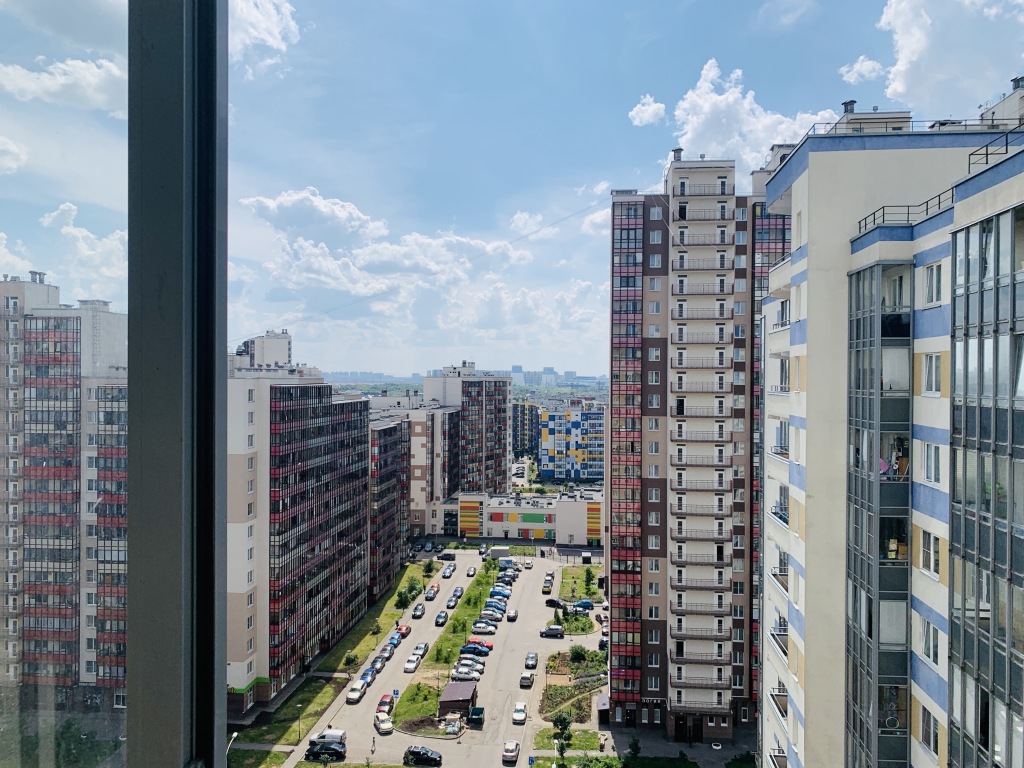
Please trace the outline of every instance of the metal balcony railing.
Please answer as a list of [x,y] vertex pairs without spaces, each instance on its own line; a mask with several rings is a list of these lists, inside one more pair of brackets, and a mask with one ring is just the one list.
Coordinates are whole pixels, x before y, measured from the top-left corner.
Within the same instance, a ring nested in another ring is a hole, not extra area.
[[731,541],[733,532],[724,530],[723,531],[695,529],[683,529],[678,527],[670,530],[670,538],[674,541],[680,542],[693,541],[708,541],[722,543]]
[[788,660],[788,627],[784,629],[777,629],[773,628],[769,630],[769,635],[775,648],[780,652],[782,656]]
[[788,711],[788,690],[784,687],[770,689],[769,696],[783,723],[788,725],[787,719]]
[[732,482],[731,478],[723,478],[721,481],[717,480],[709,480],[691,479],[687,478],[682,480],[676,479],[670,481],[670,489],[674,492],[699,491],[710,492],[725,492],[732,490]]
[[730,208],[722,209],[694,209],[688,208],[682,212],[677,209],[672,212],[672,221],[726,221],[734,218],[734,209]]
[[731,705],[727,703],[720,704],[713,702],[670,701],[669,705],[670,711],[679,713],[703,715],[706,714],[729,714],[731,710]]
[[673,193],[678,196],[721,196],[732,195],[734,191],[734,184],[690,184],[675,186],[673,188]]
[[770,569],[770,574],[782,589],[784,592],[788,593],[788,579],[789,571],[788,567],[776,567]]
[[770,506],[770,513],[780,522],[787,526],[789,525],[789,510],[788,505],[778,504]]
[[769,760],[772,768],[788,768],[787,761],[787,757],[785,751],[780,748],[771,748],[769,752]]
[[723,553],[722,557],[712,554],[686,554],[682,555],[676,554],[670,556],[670,562],[676,566],[699,565],[724,567],[732,564],[732,553]]
[[731,687],[731,682],[729,678],[696,677],[697,676],[672,676],[670,679],[670,685],[674,688],[706,688],[714,689]]
[[701,653],[684,650],[683,654],[670,653],[669,658],[671,663],[676,664],[685,664],[689,663],[717,665],[728,665],[730,662],[727,656],[710,653]]
[[931,215],[951,206],[954,202],[954,189],[950,188],[922,203],[914,205],[887,205],[881,207],[862,219],[858,224],[858,232],[863,233],[876,226],[885,225],[903,225],[915,223]]
[[670,465],[674,467],[715,467],[724,468],[731,465],[731,456],[686,455],[684,456],[674,456],[670,457]]
[[681,285],[678,283],[672,284],[671,295],[676,296],[689,296],[712,295],[730,296],[733,292],[733,285],[730,281],[723,284],[715,283],[702,283],[688,282]]
[[725,592],[732,592],[732,579],[707,579],[685,578],[680,579],[670,578],[669,583],[672,590],[701,590]]
[[693,258],[673,259],[671,268],[675,271],[708,271],[733,270],[735,263],[734,258],[726,256],[719,258]]
[[672,236],[672,245],[677,247],[731,246],[734,242],[734,235],[730,233],[723,236],[716,234],[700,234],[694,233],[682,237],[678,236]]
[[722,345],[731,345],[733,341],[733,333],[698,333],[690,332],[688,333],[674,333],[670,335],[671,343],[681,345],[701,344]]
[[678,504],[670,508],[671,513],[675,516],[686,517],[692,516],[721,517],[727,516],[731,513],[723,508],[713,505]]
[[698,615],[727,616],[731,614],[731,604],[718,605],[713,603],[675,603],[670,605],[670,610],[673,615],[683,616],[690,615]]
[[672,309],[670,314],[671,320],[720,320],[731,319],[733,316],[733,309],[724,307],[720,308],[700,308]]
[[733,387],[731,381],[716,382],[696,381],[677,382],[670,383],[670,391],[673,393],[705,393],[726,394],[731,393]]
[[714,628],[698,628],[676,627],[670,629],[669,634],[672,639],[681,639],[710,640],[716,641],[721,640],[728,640],[731,636],[731,630],[727,628],[718,629]]
[[732,431],[728,430],[702,431],[692,430],[682,431],[678,431],[670,433],[670,440],[673,442],[683,443],[694,442],[727,442],[732,440]]
[[700,369],[709,370],[731,370],[733,366],[731,357],[721,356],[723,357],[676,357],[671,359],[670,368],[677,370],[696,370]]

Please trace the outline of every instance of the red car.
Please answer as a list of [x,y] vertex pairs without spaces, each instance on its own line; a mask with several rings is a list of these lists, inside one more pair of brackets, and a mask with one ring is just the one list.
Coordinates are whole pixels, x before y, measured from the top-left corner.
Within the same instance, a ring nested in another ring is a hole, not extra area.
[[493,650],[494,646],[492,641],[475,636],[468,639],[467,644],[474,644],[481,645],[485,647],[489,650]]
[[392,694],[384,694],[381,698],[377,706],[377,712],[383,712],[389,714],[393,711],[395,704],[394,698]]
[[400,634],[403,638],[408,637],[412,630],[410,626],[402,624],[398,626],[395,631]]

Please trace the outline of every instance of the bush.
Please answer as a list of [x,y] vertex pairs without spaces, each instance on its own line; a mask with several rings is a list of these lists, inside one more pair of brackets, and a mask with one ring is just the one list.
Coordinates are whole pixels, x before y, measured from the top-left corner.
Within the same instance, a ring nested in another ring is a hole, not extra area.
[[350,651],[345,654],[343,662],[346,667],[350,667],[358,663],[358,658],[354,652]]
[[[404,611],[408,608],[412,601],[410,596],[406,590],[402,589],[396,593],[395,604],[397,608]],[[373,633],[377,634],[378,630]]]
[[409,576],[406,583],[404,590],[409,597],[410,600],[415,599],[422,591],[422,584],[420,579],[415,576]]
[[375,620],[371,628],[371,633],[374,635],[378,635],[382,632],[382,628],[380,624],[379,620]]
[[423,562],[422,570],[425,577],[429,577],[433,573],[434,569],[434,562],[431,558]]
[[569,658],[571,663],[580,664],[587,660],[588,652],[586,648],[583,645],[575,644],[570,646],[569,653]]

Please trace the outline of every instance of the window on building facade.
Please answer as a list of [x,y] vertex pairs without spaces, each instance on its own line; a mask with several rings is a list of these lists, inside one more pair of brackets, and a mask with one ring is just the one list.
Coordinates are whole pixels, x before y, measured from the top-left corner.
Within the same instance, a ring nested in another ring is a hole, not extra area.
[[662,220],[662,208],[658,206],[652,206],[649,210],[651,220]]
[[650,301],[649,304],[649,314],[656,315],[661,313],[661,301]]
[[660,546],[660,536],[655,534],[648,535],[648,540],[647,544],[649,549],[658,549]]
[[933,664],[938,665],[939,649],[939,632],[938,628],[926,619],[922,618],[923,634],[923,646],[925,657],[929,659]]
[[660,560],[653,558],[648,558],[648,571],[652,573],[660,572]]
[[655,644],[660,642],[660,629],[649,629],[647,635],[647,639],[648,643]]
[[921,562],[922,569],[937,576],[940,574],[940,538],[934,534],[927,531],[922,531]]
[[649,691],[656,691],[660,690],[660,678],[655,676],[649,676],[647,680],[647,687]]
[[648,445],[648,453],[651,455],[658,455],[660,452],[660,443],[657,441],[651,441]]
[[650,291],[661,291],[661,277],[650,277],[648,283]]
[[741,245],[747,243],[747,233],[744,231],[737,231],[735,235],[735,243]]
[[649,267],[652,268],[657,269],[661,268],[662,264],[662,259],[661,254],[649,254],[648,259]]
[[648,582],[648,592],[649,596],[660,596],[660,582]]
[[930,482],[937,483],[941,483],[941,477],[940,446],[936,444],[924,443],[925,467],[925,479]]
[[925,394],[937,396],[941,391],[941,356],[938,354],[926,354],[924,357],[924,368],[925,378],[923,390]]
[[648,619],[656,619],[660,618],[660,610],[659,606],[649,606],[648,611]]
[[660,355],[660,351],[661,351],[659,347],[648,347],[648,361],[658,361],[661,359]]
[[650,510],[648,513],[648,525],[660,525],[660,510]]
[[660,229],[655,229],[650,231],[649,236],[649,244],[660,244],[662,241],[662,233]]
[[660,488],[648,488],[648,501],[653,502],[660,501]]
[[939,725],[936,719],[927,708],[922,703],[921,710],[921,743],[932,753],[938,755]]
[[942,266],[940,262],[927,267],[925,271],[925,303],[930,304],[941,302],[942,298],[941,277]]

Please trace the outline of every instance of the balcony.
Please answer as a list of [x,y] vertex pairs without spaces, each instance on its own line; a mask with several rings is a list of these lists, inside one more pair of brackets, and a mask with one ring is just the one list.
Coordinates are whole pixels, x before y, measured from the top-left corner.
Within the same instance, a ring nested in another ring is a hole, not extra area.
[[713,517],[724,517],[730,514],[729,510],[713,505],[678,504],[670,509],[671,513],[675,516],[682,517],[696,516]]
[[715,369],[724,371],[732,369],[733,365],[731,357],[720,357],[677,357],[672,359],[670,365],[672,369],[682,370],[709,369]]
[[732,611],[731,604],[725,604],[719,605],[711,603],[676,603],[670,605],[670,612],[674,615],[680,616],[695,615],[724,616],[730,615]]
[[769,689],[769,698],[773,706],[773,709],[783,725],[788,730],[788,692],[785,687]]
[[789,511],[788,504],[775,504],[770,507],[771,515],[779,522],[788,528],[789,524]]
[[705,566],[717,566],[722,567],[731,565],[732,561],[732,553],[724,553],[721,557],[710,554],[678,554],[670,556],[671,565],[680,566],[694,565]]
[[725,221],[733,219],[734,215],[734,209],[729,208],[723,209],[692,209],[688,208],[682,212],[677,209],[672,212],[672,221]]
[[772,578],[781,589],[785,593],[788,595],[788,576],[789,572],[788,567],[775,567],[770,569],[770,574]]
[[709,344],[712,345],[731,345],[733,340],[733,333],[697,333],[691,332],[689,333],[673,333],[671,336],[671,343],[679,345]]
[[726,234],[723,236],[715,233],[699,234],[694,233],[681,237],[677,235],[672,237],[672,245],[675,247],[725,247],[733,245],[735,238],[733,234]]
[[732,579],[707,579],[685,578],[680,579],[672,578],[669,581],[670,588],[674,590],[703,590],[725,592],[732,592]]
[[699,431],[694,430],[678,431],[670,433],[670,441],[678,443],[703,442],[728,442],[732,440],[732,431],[727,430]]
[[681,197],[702,196],[731,196],[734,192],[734,185],[730,184],[715,184],[690,184],[673,186],[673,196]]
[[698,677],[692,676],[674,676],[669,678],[671,687],[676,688],[726,689],[731,687],[731,681],[727,678]]
[[670,481],[670,489],[674,492],[699,491],[708,492],[724,492],[731,491],[732,487],[732,483],[731,478],[723,478],[720,480],[700,480],[687,478],[680,480],[679,479]]
[[688,308],[684,309],[676,308],[671,310],[670,316],[672,320],[725,320],[733,318],[733,312],[732,308],[718,307],[712,308]]
[[688,282],[683,284],[676,283],[672,285],[671,295],[676,296],[689,296],[710,295],[731,296],[733,292],[733,285],[731,282],[715,283],[704,283]]
[[769,635],[772,641],[772,645],[781,653],[782,657],[788,661],[788,626],[781,628],[770,628]]
[[731,705],[727,703],[702,702],[676,701],[670,701],[669,705],[670,711],[674,712],[699,715],[710,714],[728,715],[731,710]]
[[789,383],[785,383],[781,384],[773,384],[768,386],[768,393],[774,395],[789,395],[791,390]]
[[731,381],[716,382],[712,381],[689,381],[679,382],[677,381],[670,384],[670,391],[673,393],[703,393],[726,394],[731,393],[733,387]]
[[685,664],[690,663],[712,665],[727,665],[731,662],[727,656],[709,653],[701,653],[686,651],[681,654],[670,653],[669,658],[671,663],[676,664]]
[[731,465],[731,456],[695,455],[686,455],[684,456],[674,456],[670,458],[670,465],[674,467],[713,467],[724,468]]
[[689,639],[719,641],[730,640],[732,631],[728,628],[717,629],[713,628],[682,628],[676,627],[669,630],[670,637],[677,640],[684,639]]
[[709,271],[732,270],[735,264],[733,257],[724,256],[719,258],[689,258],[673,259],[671,268],[675,271]]
[[19,455],[22,453],[22,449],[21,445],[16,445],[0,444],[0,456],[6,456]]
[[691,541],[709,541],[722,543],[727,542],[732,540],[732,534],[731,530],[727,531],[704,530],[698,529],[683,529],[678,527],[670,531],[670,538],[674,541],[682,542]]

